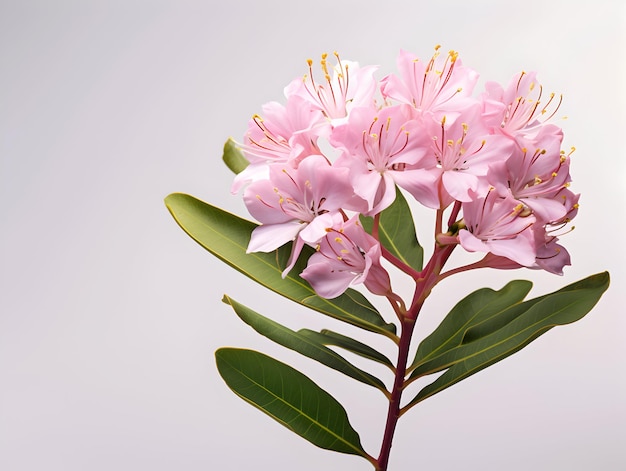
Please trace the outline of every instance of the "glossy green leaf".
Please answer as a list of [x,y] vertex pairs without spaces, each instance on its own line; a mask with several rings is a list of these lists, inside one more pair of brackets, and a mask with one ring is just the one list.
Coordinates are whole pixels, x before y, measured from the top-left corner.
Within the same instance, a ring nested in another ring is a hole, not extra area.
[[437,371],[436,367],[445,368],[436,359],[460,345],[468,329],[500,318],[503,311],[523,300],[532,287],[532,283],[524,280],[514,280],[498,291],[488,288],[479,289],[458,302],[435,330],[421,342],[417,349],[414,361],[408,371],[414,371],[413,377],[420,375],[425,371],[431,373]]
[[[484,322],[474,324],[468,328],[463,337],[463,343],[468,343],[477,339],[485,336],[503,327],[535,304],[555,294],[560,293],[574,292],[587,289],[594,280],[602,274],[598,274],[578,281],[564,287],[552,293],[528,300],[521,304],[512,307],[503,312],[499,315],[491,317]],[[607,279],[608,284],[608,274],[606,274]]]
[[374,349],[370,346],[354,339],[332,331],[324,329],[320,332],[316,332],[308,329],[301,329],[298,333],[309,337],[324,345],[331,345],[340,347],[357,355],[384,364],[392,369],[395,367],[390,360],[383,354]]
[[396,341],[395,325],[386,323],[380,314],[362,294],[351,289],[335,299],[327,299],[319,297],[305,280],[299,277],[306,264],[306,257],[314,250],[306,246],[301,258],[289,275],[282,279],[281,275],[291,251],[290,244],[270,253],[257,253],[245,254],[251,232],[258,225],[185,194],[174,193],[168,196],[165,201],[167,207],[181,228],[203,247],[230,266],[264,286],[289,299],[327,315],[370,331],[382,334]]
[[236,174],[240,173],[242,171],[249,165],[249,161],[245,157],[235,142],[230,137],[225,143],[223,151],[223,161],[232,172]]
[[225,295],[223,301],[232,306],[235,312],[245,323],[249,325],[260,334],[281,345],[302,354],[365,384],[376,387],[388,396],[384,383],[379,379],[355,366],[338,354],[321,343],[316,338],[296,332],[260,314]]
[[289,366],[261,353],[249,350],[229,348],[220,348],[215,353],[218,371],[230,389],[240,397],[297,434],[319,447],[343,453],[359,455],[371,461],[371,457],[363,450],[358,433],[353,428],[349,422],[345,409],[334,398],[306,376]]
[[[392,205],[387,208],[380,213],[379,230],[379,239],[382,245],[392,254],[404,263],[418,272],[422,270],[423,258],[423,250],[418,241],[412,216],[409,206],[401,191],[396,186],[396,198]],[[362,217],[361,221],[364,228],[371,234],[373,226],[373,217]]]
[[404,409],[408,409],[413,405],[443,390],[485,368],[515,353],[555,326],[568,324],[579,320],[591,310],[609,286],[609,274],[604,272],[589,277],[566,287],[556,292],[510,307],[514,315],[506,309],[501,315],[510,321],[494,330],[490,327],[483,332],[484,335],[477,335],[478,329],[469,337],[463,339],[460,345],[437,358],[438,367],[432,370],[439,371],[442,365],[446,365],[450,368],[433,382],[421,390],[418,394]]

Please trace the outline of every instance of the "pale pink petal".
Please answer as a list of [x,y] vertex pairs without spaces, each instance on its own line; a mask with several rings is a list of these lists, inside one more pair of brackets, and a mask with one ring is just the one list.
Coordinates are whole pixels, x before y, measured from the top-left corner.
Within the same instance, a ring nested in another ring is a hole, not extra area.
[[309,282],[319,296],[329,299],[335,298],[343,293],[348,289],[354,278],[354,275],[346,271],[337,271],[329,264],[324,260],[322,255],[318,254],[312,255],[306,268],[300,275],[304,279]]
[[437,168],[429,169],[406,170],[403,172],[395,172],[393,177],[398,186],[406,190],[419,202],[425,206],[434,209],[440,209],[440,192],[441,170]]
[[292,251],[286,267],[282,273],[282,276],[284,279],[294,266],[296,263],[304,246],[304,241],[298,236],[294,241],[292,247]]
[[250,241],[247,249],[247,253],[256,252],[269,252],[276,249],[288,242],[295,239],[303,225],[295,222],[289,222],[282,224],[272,224],[257,226],[252,232]]

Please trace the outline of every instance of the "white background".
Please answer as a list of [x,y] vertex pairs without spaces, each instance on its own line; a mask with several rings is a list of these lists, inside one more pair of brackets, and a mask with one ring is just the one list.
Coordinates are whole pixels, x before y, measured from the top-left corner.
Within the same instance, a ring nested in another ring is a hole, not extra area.
[[[222,144],[230,135],[241,140],[248,118],[269,100],[281,100],[283,85],[306,72],[306,60],[337,49],[343,58],[380,66],[378,78],[395,70],[395,59],[400,47],[429,58],[436,43],[458,51],[465,64],[479,71],[482,79],[504,82],[520,70],[537,70],[546,90],[564,93],[565,144],[577,146],[572,165],[573,189],[583,194],[575,231],[562,238],[574,262],[562,277],[527,270],[516,272],[479,271],[445,280],[436,290],[423,315],[421,337],[462,297],[485,284],[498,289],[513,277],[535,280],[534,295],[546,293],[598,271],[611,270],[612,286],[593,312],[576,324],[552,330],[523,351],[428,400],[401,418],[389,470],[626,470],[625,261],[625,45],[626,12],[620,0],[572,1],[313,1],[40,1],[0,1],[0,469],[5,471],[194,470],[369,470],[371,466],[360,458],[317,449],[230,393],[214,366],[213,351],[223,345],[256,348],[297,366],[343,403],[368,452],[378,454],[386,404],[380,393],[266,341],[240,322],[220,299],[223,293],[295,328],[333,328],[351,334],[356,332],[269,294],[203,251],[177,227],[161,201],[170,191],[186,192],[245,216],[241,201],[229,193],[232,175],[221,162]],[[427,240],[431,223],[420,212],[417,223],[422,239]]]

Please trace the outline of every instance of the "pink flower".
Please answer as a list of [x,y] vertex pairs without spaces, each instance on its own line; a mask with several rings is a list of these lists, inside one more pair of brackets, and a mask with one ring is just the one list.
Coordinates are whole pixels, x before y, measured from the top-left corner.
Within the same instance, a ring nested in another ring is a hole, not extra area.
[[484,107],[484,113],[495,132],[501,132],[514,138],[519,136],[529,138],[534,137],[542,127],[546,127],[550,132],[556,135],[562,134],[561,129],[557,126],[545,123],[557,112],[562,100],[562,96],[556,97],[554,93],[550,93],[544,104],[543,90],[542,86],[536,82],[536,72],[521,72],[512,79],[505,90],[499,83],[489,82],[485,85],[486,93],[483,97]]
[[420,61],[415,55],[405,51],[401,51],[397,61],[400,77],[389,75],[381,80],[381,91],[385,98],[408,104],[415,108],[418,113],[435,113],[443,111],[456,111],[476,101],[470,97],[479,75],[471,69],[462,66],[457,52],[451,50],[443,60],[439,57],[440,53],[438,45],[434,54],[429,62]]
[[547,271],[554,274],[563,275],[563,270],[564,266],[572,265],[569,253],[564,247],[557,243],[559,238],[546,236],[543,240],[537,240],[537,248],[536,267]]
[[561,194],[570,184],[569,165],[570,161],[569,156],[560,150],[561,139],[555,136],[548,130],[541,129],[538,133],[534,142],[546,147],[525,148],[515,147],[515,151],[507,161],[491,167],[488,179],[500,192],[510,191],[514,198],[524,203],[542,223],[546,223],[559,220],[565,216],[568,210],[564,207]]
[[431,137],[429,157],[420,161],[421,171],[416,178],[412,187],[407,189],[418,201],[430,208],[443,209],[455,200],[466,202],[472,201],[474,193],[484,193],[488,187],[487,176],[490,166],[498,162],[506,161],[514,150],[514,142],[502,136],[489,135],[481,120],[480,109],[476,106],[467,109],[453,120],[447,120],[445,116],[438,122],[432,119],[426,120],[426,134]]
[[[575,216],[578,210],[578,203],[579,195],[574,194],[568,190],[563,190],[559,198],[566,214],[562,219],[546,225],[542,227],[539,221],[535,221],[532,226],[536,256],[534,263],[526,266],[532,269],[542,269],[551,273],[562,275],[564,266],[571,265],[570,255],[565,248],[558,243],[558,238],[554,233],[564,228]],[[472,265],[474,268],[487,267],[499,269],[514,269],[522,267],[523,265],[508,258],[492,253],[488,253],[482,260]],[[529,210],[522,208],[522,213]]]
[[317,252],[310,257],[307,267],[300,276],[309,282],[318,295],[325,298],[334,298],[346,291],[350,286],[362,283],[374,294],[387,295],[391,293],[390,279],[388,273],[380,264],[381,250],[379,243],[363,229],[358,220],[358,216],[355,216],[337,226],[327,228],[325,236],[321,240],[318,246]]
[[320,153],[317,143],[318,137],[323,134],[327,125],[326,120],[321,112],[312,108],[309,103],[298,97],[294,97],[284,106],[276,102],[266,103],[262,108],[264,117],[256,115],[249,121],[244,143],[240,148],[251,164],[235,177],[231,191],[236,194],[244,185],[256,180],[267,178],[268,174],[268,166],[274,164],[288,164],[294,167],[306,156]]
[[578,203],[580,195],[573,193],[567,189],[563,189],[554,199],[560,201],[564,209],[565,215],[558,220],[553,221],[546,225],[543,231],[536,231],[535,243],[537,248],[536,267],[540,268],[552,273],[562,275],[564,266],[571,265],[570,255],[564,247],[557,243],[559,238],[554,234],[563,230],[571,221],[576,215],[579,207]]
[[355,193],[367,202],[367,207],[362,211],[366,214],[376,214],[392,204],[396,195],[395,184],[410,188],[418,179],[413,169],[428,150],[430,142],[415,120],[408,120],[407,105],[384,108],[379,111],[373,108],[356,108],[345,123],[336,127],[330,137],[332,143],[343,150],[341,157],[335,162],[336,166],[347,167],[350,171],[350,180],[354,188]]
[[352,186],[346,184],[348,177],[348,170],[331,166],[323,156],[314,155],[308,157],[301,162],[298,168],[271,166],[269,180],[260,180],[249,185],[244,192],[244,201],[251,215],[263,224],[253,230],[247,252],[269,252],[290,241],[295,240],[288,265],[284,272],[284,277],[294,265],[305,243],[314,246],[324,235],[326,229],[343,220],[340,210],[353,196]]
[[480,197],[462,205],[463,211],[463,220],[466,227],[459,232],[459,243],[467,250],[471,252],[485,252],[504,257],[523,266],[533,266],[536,257],[535,238],[532,227],[536,220],[523,205],[510,196],[500,196],[496,191],[490,190],[485,197]]
[[320,82],[315,80],[312,67],[313,61],[308,59],[310,75],[306,75],[301,79],[293,80],[285,89],[285,94],[288,98],[298,96],[309,102],[315,108],[321,110],[328,119],[335,121],[346,117],[352,108],[372,105],[374,93],[376,92],[377,83],[373,76],[376,67],[372,66],[360,68],[357,62],[341,61],[339,55],[335,52],[337,63],[333,70],[332,78],[328,69],[327,54],[322,54],[321,66],[324,77]]

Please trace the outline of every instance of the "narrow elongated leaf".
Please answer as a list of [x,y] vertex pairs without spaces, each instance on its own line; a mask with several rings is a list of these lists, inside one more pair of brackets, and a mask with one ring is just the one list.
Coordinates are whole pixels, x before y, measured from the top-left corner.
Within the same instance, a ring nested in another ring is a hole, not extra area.
[[304,355],[363,383],[375,387],[388,395],[385,385],[381,380],[353,365],[347,360],[312,337],[300,334],[272,320],[267,318],[227,296],[224,296],[224,302],[232,306],[236,314],[247,324],[262,335],[279,344]]
[[245,158],[243,154],[234,141],[230,137],[225,143],[223,153],[223,161],[227,166],[233,173],[237,174],[244,170],[249,164],[249,161]]
[[[423,249],[419,244],[415,230],[415,226],[409,206],[401,191],[396,186],[396,198],[392,205],[381,212],[379,224],[379,238],[382,245],[392,254],[404,263],[418,272],[422,270],[423,258]],[[363,226],[367,232],[371,233],[373,226],[373,218],[361,216],[361,221]]]
[[500,328],[483,336],[473,336],[471,341],[465,342],[437,358],[437,362],[451,367],[436,380],[421,390],[417,395],[403,410],[406,410],[415,404],[449,387],[483,369],[515,353],[555,326],[575,322],[588,313],[598,301],[609,285],[609,275],[605,272],[587,278],[556,292],[523,303],[509,308],[515,311],[516,316],[512,318],[506,310],[502,315],[512,320]]
[[395,325],[386,323],[380,314],[362,294],[351,289],[337,298],[327,299],[317,296],[308,283],[297,275],[304,269],[306,256],[314,250],[306,246],[301,258],[289,275],[283,279],[281,275],[291,251],[290,245],[286,245],[271,253],[258,253],[245,254],[251,232],[258,225],[187,195],[175,193],[168,196],[165,201],[169,210],[181,228],[203,247],[220,259],[253,280],[285,297],[322,313],[365,329],[382,334],[396,341]]
[[[463,343],[468,343],[496,331],[516,318],[535,304],[550,296],[552,296],[557,293],[561,293],[574,292],[581,289],[583,290],[588,289],[590,284],[594,280],[593,276],[578,281],[564,287],[552,293],[528,300],[521,304],[513,306],[500,314],[501,315],[492,316],[483,322],[474,324],[468,328],[463,337]],[[600,276],[600,274],[594,276]]]
[[358,433],[353,428],[349,422],[345,409],[334,398],[306,376],[287,365],[256,351],[231,348],[220,348],[215,353],[218,371],[228,386],[233,392],[289,429],[319,447],[343,453],[359,455],[371,461],[371,457],[363,450]]
[[[431,369],[436,363],[436,359],[445,353],[461,344],[466,333],[471,328],[501,317],[502,312],[513,305],[521,302],[531,289],[533,283],[523,280],[513,280],[497,292],[489,288],[480,289],[472,293],[457,303],[436,329],[419,344],[414,361],[409,370],[410,371],[421,365],[428,364]],[[421,374],[425,368],[420,368],[414,371],[414,376]]]
[[308,329],[302,329],[297,333],[316,339],[320,344],[337,346],[342,348],[362,357],[381,363],[393,369],[394,367],[391,361],[383,354],[374,349],[370,346],[354,339],[332,331],[324,329],[320,332],[316,332]]

